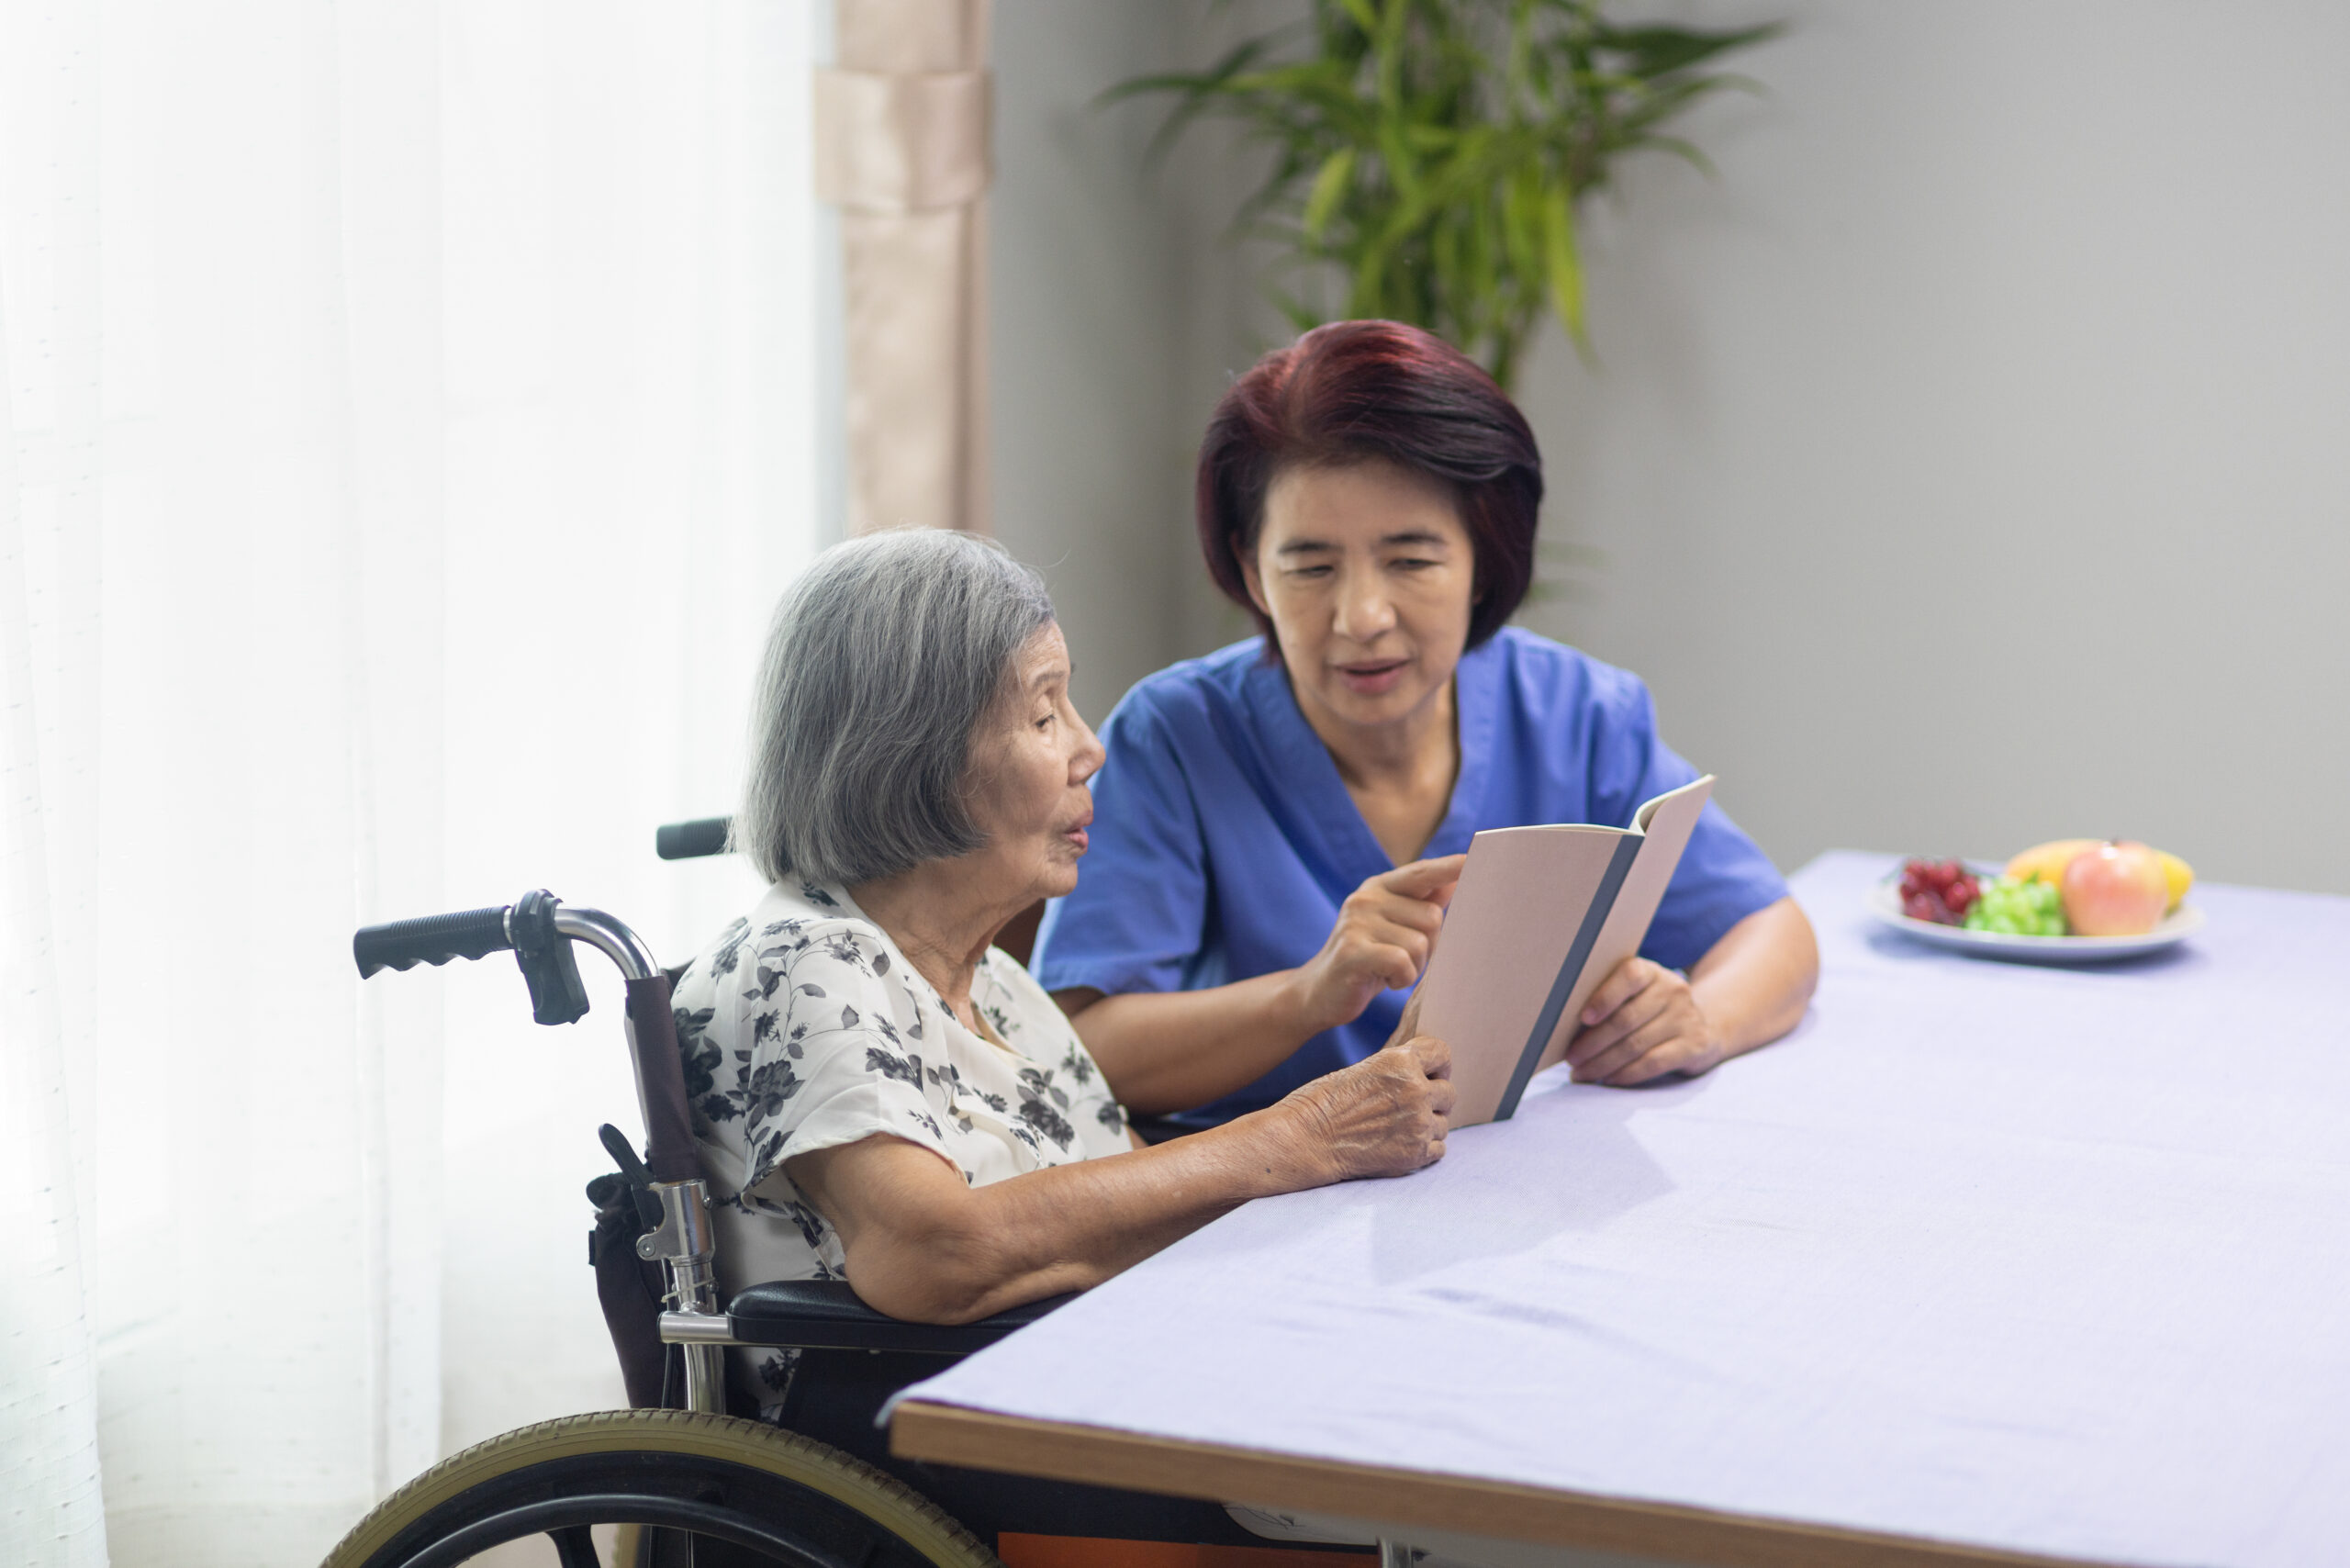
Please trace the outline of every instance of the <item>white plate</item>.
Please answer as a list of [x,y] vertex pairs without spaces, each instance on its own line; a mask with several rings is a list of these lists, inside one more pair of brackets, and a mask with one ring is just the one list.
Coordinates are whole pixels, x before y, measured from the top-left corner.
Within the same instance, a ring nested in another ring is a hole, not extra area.
[[2046,964],[2076,964],[2136,957],[2172,946],[2201,928],[2205,918],[2199,907],[2184,903],[2168,913],[2151,932],[2136,935],[2107,936],[2037,936],[1976,931],[1909,918],[1902,913],[1898,887],[1900,874],[1897,870],[1873,887],[1865,901],[1868,913],[1883,924],[1927,944],[1985,958]]

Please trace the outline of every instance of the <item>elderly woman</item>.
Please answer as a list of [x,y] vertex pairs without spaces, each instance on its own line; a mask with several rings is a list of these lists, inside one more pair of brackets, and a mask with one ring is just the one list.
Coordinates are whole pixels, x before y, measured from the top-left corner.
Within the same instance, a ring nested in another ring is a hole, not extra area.
[[[1364,1176],[1405,1174],[1441,1157],[1452,1095],[1444,1045],[1416,1037],[1203,1137],[1147,1149],[1127,1129],[1118,1079],[1104,1074],[1044,990],[990,941],[1015,913],[1075,887],[1093,812],[1087,782],[1103,758],[1099,741],[1070,705],[1070,660],[1041,579],[986,541],[934,531],[872,535],[830,549],[783,600],[767,654],[738,843],[772,888],[688,967],[676,991],[681,1048],[717,1211],[724,1282],[845,1277],[872,1307],[907,1319],[956,1323],[1100,1282],[1249,1199]],[[779,1399],[790,1365],[767,1350],[749,1368],[764,1399]]]
[[[1082,885],[1048,913],[1036,946],[1036,968],[1132,1110],[1197,1127],[1225,1125],[1378,1050],[1426,963],[1473,833],[1553,822],[1627,824],[1641,801],[1698,777],[1661,738],[1650,693],[1636,676],[1506,623],[1528,590],[1542,486],[1541,457],[1521,412],[1477,365],[1431,334],[1390,321],[1352,321],[1317,328],[1239,376],[1214,414],[1199,454],[1195,521],[1211,577],[1257,621],[1261,635],[1145,679],[1108,718],[1096,846]],[[1693,834],[1642,947],[1599,987],[1567,1052],[1577,1080],[1622,1086],[1707,1069],[1785,1033],[1803,1014],[1818,972],[1813,933],[1771,863],[1715,804]]]

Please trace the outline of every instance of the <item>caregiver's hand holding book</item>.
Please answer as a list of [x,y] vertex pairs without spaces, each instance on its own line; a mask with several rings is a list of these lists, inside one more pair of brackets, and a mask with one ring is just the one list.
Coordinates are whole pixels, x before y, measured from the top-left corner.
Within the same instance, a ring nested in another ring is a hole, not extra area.
[[1497,829],[1476,834],[1437,951],[1407,1015],[1416,1029],[1449,1042],[1459,1098],[1453,1126],[1510,1118],[1533,1073],[1564,1059],[1575,1062],[1577,1077],[1604,1079],[1645,1065],[1637,1079],[1712,1067],[1722,1054],[1686,980],[1637,955],[1715,782],[1710,775],[1643,803],[1628,829],[1577,823]]

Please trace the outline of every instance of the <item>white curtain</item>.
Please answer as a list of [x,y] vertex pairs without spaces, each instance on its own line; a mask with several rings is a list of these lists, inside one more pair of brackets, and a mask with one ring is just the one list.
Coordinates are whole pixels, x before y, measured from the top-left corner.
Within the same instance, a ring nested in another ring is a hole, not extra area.
[[310,1564],[379,1496],[448,1450],[523,1420],[620,1402],[585,1266],[583,1180],[603,1167],[595,1123],[634,1124],[610,971],[588,974],[596,1011],[571,1029],[534,1029],[509,959],[357,981],[348,937],[362,922],[509,901],[537,884],[635,923],[665,958],[682,958],[752,896],[741,867],[655,862],[653,825],[731,806],[754,657],[774,598],[838,514],[834,251],[810,189],[808,75],[825,50],[823,8],[800,0],[0,0],[0,1562],[32,1564]]

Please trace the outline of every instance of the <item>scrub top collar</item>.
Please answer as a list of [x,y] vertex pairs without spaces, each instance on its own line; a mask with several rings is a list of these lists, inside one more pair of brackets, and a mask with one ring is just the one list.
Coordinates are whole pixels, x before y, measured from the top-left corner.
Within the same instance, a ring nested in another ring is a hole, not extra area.
[[[1293,843],[1315,845],[1340,884],[1350,888],[1394,868],[1394,863],[1377,841],[1346,788],[1327,747],[1304,716],[1278,656],[1255,660],[1244,681],[1245,697],[1276,775],[1268,802],[1294,823]],[[1447,812],[1421,857],[1431,858],[1467,851],[1479,822],[1491,766],[1503,671],[1494,640],[1460,658],[1454,678],[1460,765]],[[1300,807],[1295,815],[1280,810],[1285,797]]]

